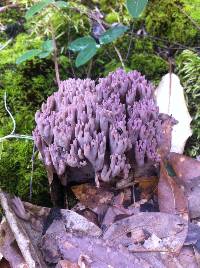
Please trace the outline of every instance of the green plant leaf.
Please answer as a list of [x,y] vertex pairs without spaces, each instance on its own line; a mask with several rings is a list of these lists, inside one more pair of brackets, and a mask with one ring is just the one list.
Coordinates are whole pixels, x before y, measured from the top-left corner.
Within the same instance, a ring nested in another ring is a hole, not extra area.
[[42,10],[44,8],[50,4],[56,2],[53,0],[43,0],[35,4],[31,7],[30,7],[28,11],[26,12],[25,17],[27,20],[31,18],[36,14]]
[[128,30],[128,27],[126,26],[121,25],[117,25],[113,27],[104,32],[99,39],[101,45],[102,44],[107,44],[113,41],[122,35]]
[[133,18],[138,18],[146,6],[148,2],[148,0],[126,0],[126,3],[128,11]]
[[68,49],[72,50],[73,51],[80,51],[84,49],[88,46],[90,45],[93,46],[91,45],[95,46],[97,45],[95,41],[92,37],[88,36],[84,37],[82,37],[75,40],[69,44]]
[[16,60],[16,64],[19,64],[25,61],[32,59],[34,57],[39,55],[42,51],[43,50],[37,49],[32,49],[34,50],[29,50],[27,51]]
[[89,61],[96,53],[98,49],[98,47],[95,42],[95,44],[90,44],[82,50],[81,50],[77,56],[75,63],[76,67],[79,67]]
[[47,57],[52,53],[49,51],[43,51],[38,55],[40,59],[41,58],[45,58]]
[[59,8],[63,8],[68,7],[68,3],[64,1],[56,1],[54,4],[55,6]]
[[42,45],[42,50],[46,52],[52,52],[54,50],[53,41],[54,40],[49,39],[45,41],[44,41]]

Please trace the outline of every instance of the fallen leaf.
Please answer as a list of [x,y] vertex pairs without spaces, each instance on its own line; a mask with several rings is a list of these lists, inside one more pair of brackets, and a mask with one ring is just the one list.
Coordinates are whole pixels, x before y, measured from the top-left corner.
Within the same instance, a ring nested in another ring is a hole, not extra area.
[[139,189],[141,193],[140,195],[140,199],[145,199],[149,200],[155,192],[157,189],[158,182],[158,178],[154,176],[150,176],[152,177],[145,177],[135,178],[135,183],[137,184],[138,182],[138,189]]
[[93,209],[102,204],[106,204],[110,203],[114,195],[113,193],[109,191],[102,187],[98,188],[94,185],[88,183],[86,184],[82,184],[77,186],[73,186],[72,189],[72,190],[76,197],[82,204],[91,209]]
[[197,160],[187,156],[181,154],[175,153],[170,153],[168,161],[174,170],[180,182],[181,183],[185,185],[191,185],[192,182],[195,183],[195,181],[200,179],[200,162]]
[[168,117],[162,124],[162,130],[161,128],[162,134],[161,141],[157,151],[160,156],[161,159],[166,159],[169,154],[171,149],[171,145],[172,131],[174,123],[171,117]]
[[[105,233],[104,232],[103,239],[111,241],[115,243],[115,244],[122,245],[126,247],[133,252],[159,251],[175,253],[180,252],[185,240],[187,233],[187,221],[178,216],[165,213],[157,212],[140,213],[118,221],[111,225]],[[135,232],[140,233],[144,232],[146,239],[141,243],[143,244],[134,243],[134,236]],[[147,243],[145,248],[145,242]],[[148,243],[145,241],[149,240]]]
[[159,208],[161,212],[164,212],[176,215],[180,215],[182,217],[187,220],[188,218],[188,203],[184,193],[184,187],[180,185],[177,184],[174,178],[169,176],[163,162],[161,162],[160,169],[160,177],[158,185],[158,198]]
[[71,261],[65,260],[60,260],[56,266],[55,268],[80,268],[80,266],[78,264],[70,262]]
[[200,226],[197,226],[199,225],[193,223],[189,223],[188,228],[188,232],[184,245],[190,245],[194,246],[197,250],[199,253],[200,251]]
[[164,267],[167,268],[189,268],[198,268],[199,266],[198,264],[193,250],[192,247],[187,246],[183,246],[183,247],[181,250],[179,255],[177,256],[175,256],[171,254],[160,254],[161,258],[163,261],[165,265]]
[[200,193],[200,162],[194,159],[180,154],[174,153],[170,153],[168,161],[169,165],[170,164],[174,171],[176,175],[175,179],[180,185],[184,185],[185,189],[185,194],[188,200],[189,213],[190,217],[191,218],[195,218],[200,217],[200,197],[199,199]]
[[[62,259],[66,259],[73,263],[78,263],[78,262],[82,256],[87,256],[87,260],[89,260],[91,268],[99,267],[103,268],[110,267],[115,267],[119,268],[132,267],[152,268],[152,266],[146,261],[139,257],[135,256],[127,251],[126,249],[115,243],[92,237],[82,236],[76,234],[72,234],[65,232],[60,232],[52,234],[47,234],[42,238],[41,243],[41,249],[43,253],[44,258],[48,263],[52,263],[52,259],[56,263]],[[56,261],[53,256],[58,256]]]

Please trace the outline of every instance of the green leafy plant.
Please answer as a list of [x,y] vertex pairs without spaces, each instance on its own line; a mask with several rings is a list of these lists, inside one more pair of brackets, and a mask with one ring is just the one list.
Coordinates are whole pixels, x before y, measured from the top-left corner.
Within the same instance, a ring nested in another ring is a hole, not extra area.
[[[79,67],[83,65],[96,55],[101,46],[114,42],[118,38],[122,36],[130,27],[119,24],[111,26],[107,29],[103,27],[97,18],[97,22],[102,29],[102,34],[100,35],[98,44],[95,39],[90,36],[81,37],[75,40],[68,45],[68,49],[78,53],[75,63],[76,67]],[[39,14],[47,8],[49,7],[54,8],[62,8],[67,7],[72,10],[74,10],[73,2],[68,3],[64,1],[46,0],[42,0],[31,7],[26,13],[25,17],[28,21],[37,14]],[[29,60],[35,57],[43,58],[47,57],[57,49],[55,43],[55,33],[51,23],[50,30],[52,37],[52,41],[51,46],[47,49],[43,46],[39,49],[32,49],[24,53],[21,57],[17,59],[17,65],[27,60]],[[131,16],[135,18],[139,17],[139,16],[144,9],[148,1],[148,0],[136,0],[132,1],[127,1],[127,8]],[[88,11],[83,11],[79,9],[75,5],[75,10],[83,13],[90,17]],[[121,60],[120,52],[115,48],[116,51]],[[50,43],[50,40],[45,41]],[[53,58],[56,59],[56,56]]]
[[145,8],[148,2],[148,0],[127,0],[126,2],[127,8],[130,14],[133,18],[138,18],[142,12]]
[[40,58],[45,58],[49,56],[53,51],[54,49],[53,44],[53,40],[47,40],[43,42],[41,46],[41,49],[34,49],[26,51],[25,53],[16,60],[16,63],[19,64],[27,60],[29,60],[37,56]]

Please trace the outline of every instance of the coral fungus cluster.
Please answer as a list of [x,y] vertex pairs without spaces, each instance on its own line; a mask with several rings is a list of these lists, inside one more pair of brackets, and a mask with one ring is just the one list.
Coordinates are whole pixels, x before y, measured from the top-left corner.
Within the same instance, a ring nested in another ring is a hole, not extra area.
[[161,126],[162,122],[159,118],[159,112],[153,98],[154,88],[138,71],[132,71],[128,73],[121,69],[115,71],[104,78],[100,78],[97,84],[92,79],[71,79],[61,82],[59,90],[47,99],[47,102],[42,104],[41,110],[36,113],[36,120],[37,126],[33,133],[34,137],[35,143],[41,154],[45,165],[54,172],[61,176],[67,171],[67,168],[81,168],[86,166],[90,166],[95,174],[95,181],[109,181],[118,176],[126,178],[135,164],[142,166],[146,161],[158,162],[157,148],[161,140]]

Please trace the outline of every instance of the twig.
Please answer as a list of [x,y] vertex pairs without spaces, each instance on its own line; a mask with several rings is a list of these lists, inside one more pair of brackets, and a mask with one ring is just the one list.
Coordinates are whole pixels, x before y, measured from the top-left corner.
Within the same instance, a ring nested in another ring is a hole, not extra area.
[[0,51],[4,49],[6,47],[12,42],[13,38],[10,38],[4,45],[0,46]]
[[126,61],[127,61],[129,56],[132,44],[133,40],[133,36],[134,26],[132,26],[130,40],[127,53],[125,60]]
[[92,58],[89,64],[87,74],[87,78],[90,78],[91,71],[92,67],[93,61]]
[[[71,58],[71,54],[69,49],[68,51],[69,61],[70,61],[70,65],[73,75],[74,78],[76,78],[75,70],[74,70]],[[70,25],[68,22],[67,33],[67,39],[69,43],[70,37]]]
[[168,114],[170,114],[170,109],[171,97],[172,83],[172,66],[171,59],[169,59],[169,76],[170,74],[169,80],[170,78],[169,83],[169,97],[168,110]]
[[119,52],[118,48],[114,45],[114,48],[120,60],[121,64],[123,68],[124,69],[125,69],[125,65],[123,61],[123,59],[120,52]]
[[29,200],[32,201],[32,185],[33,179],[34,167],[35,153],[36,147],[34,143],[33,148],[31,160],[31,170],[30,185]]
[[57,48],[55,35],[52,23],[51,25],[51,30],[53,45],[54,49],[53,56],[54,65],[56,77],[56,80],[59,88],[60,85],[60,81],[59,68],[57,54]]
[[7,106],[7,95],[5,91],[4,96],[4,106],[11,119],[13,123],[13,129],[10,134],[11,135],[15,133],[16,127],[16,123],[14,118],[9,110]]
[[18,4],[14,3],[16,4],[11,4],[1,7],[0,8],[0,13],[2,13],[6,11],[6,10],[10,8],[14,8],[18,7]]
[[4,142],[2,141],[12,138],[22,139],[33,140],[33,137],[29,135],[27,135],[15,134],[16,127],[16,123],[14,118],[9,109],[8,110],[7,101],[7,96],[5,91],[4,96],[4,106],[11,119],[13,123],[13,129],[10,134],[7,135],[1,138],[0,137],[0,142]]
[[14,138],[17,139],[25,139],[33,141],[33,139],[34,141],[33,136],[29,135],[18,134],[14,134],[12,135],[10,134],[5,136],[1,138],[0,137],[0,142],[4,141],[5,140]]

